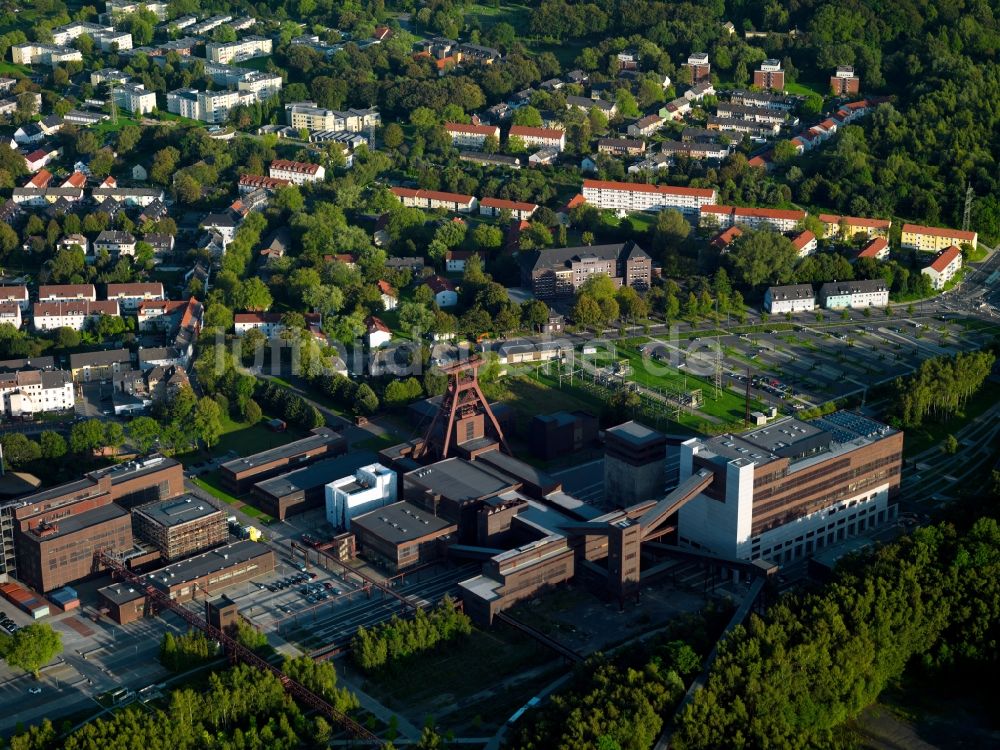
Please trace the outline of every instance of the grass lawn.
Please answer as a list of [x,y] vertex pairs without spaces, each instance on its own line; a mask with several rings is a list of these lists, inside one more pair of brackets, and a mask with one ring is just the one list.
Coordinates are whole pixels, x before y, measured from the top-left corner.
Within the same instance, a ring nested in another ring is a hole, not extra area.
[[228,505],[233,506],[247,515],[259,520],[263,525],[268,525],[274,521],[272,517],[259,509],[236,498],[223,489],[221,483],[221,474],[217,471],[212,471],[192,480],[196,485],[217,499]]
[[104,135],[109,133],[116,132],[129,125],[139,127],[140,124],[138,120],[125,116],[119,115],[117,121],[105,120],[92,127],[91,130],[97,135]]
[[825,99],[829,94],[829,84],[824,85],[818,82],[807,82],[802,81],[794,83],[785,83],[785,91],[790,94],[809,96],[810,95],[816,95]]
[[602,401],[592,394],[581,389],[565,385],[563,389],[554,388],[547,384],[547,377],[540,380],[523,375],[504,378],[488,395],[491,400],[500,399],[514,410],[517,419],[519,431],[523,433],[534,416],[563,410],[567,411],[582,410],[599,416],[604,406]]
[[268,63],[272,60],[272,55],[264,55],[266,56],[256,57],[233,63],[234,66],[259,71],[266,71]]
[[1000,400],[1000,384],[987,381],[980,390],[967,402],[963,413],[955,416],[946,422],[928,422],[920,428],[907,428],[905,432],[904,456],[912,456],[918,454],[934,445],[939,444],[950,434],[956,433],[971,421]]
[[398,444],[404,440],[397,435],[390,434],[376,435],[351,445],[352,450],[366,450],[376,453],[388,447]]
[[16,64],[6,61],[0,61],[0,74],[8,74],[19,73],[28,77],[32,72],[31,68],[26,66]]

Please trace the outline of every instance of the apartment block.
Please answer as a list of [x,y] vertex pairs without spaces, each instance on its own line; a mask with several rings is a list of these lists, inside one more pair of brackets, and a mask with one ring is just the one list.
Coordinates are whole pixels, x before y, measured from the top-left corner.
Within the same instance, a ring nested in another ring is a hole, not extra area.
[[274,179],[286,180],[297,185],[301,185],[312,182],[322,182],[325,178],[325,169],[322,165],[279,159],[271,162],[269,166],[269,176]]
[[963,263],[962,253],[958,247],[952,246],[939,253],[928,266],[922,268],[921,273],[929,277],[935,290],[942,290],[948,282],[952,280],[962,267]]
[[739,226],[751,229],[767,229],[779,232],[791,232],[806,218],[806,211],[761,208],[739,207],[724,205],[703,205],[700,210],[700,222],[702,226],[712,226],[722,229],[734,226]]
[[548,128],[541,128],[515,125],[510,128],[508,137],[520,139],[528,148],[543,148],[554,149],[560,153],[565,147],[565,131]]
[[978,236],[976,232],[953,229],[924,226],[907,223],[902,227],[901,242],[901,248],[935,253],[954,245],[970,244],[974,250],[977,246]]
[[236,42],[218,43],[210,42],[206,44],[206,58],[214,63],[227,64],[233,62],[238,62],[256,57],[270,55],[272,51],[272,40],[266,37],[250,35]]
[[390,191],[400,199],[404,206],[426,209],[434,209],[441,208],[452,212],[468,213],[474,211],[479,204],[475,196],[436,191],[397,187],[393,187]]
[[832,93],[836,96],[848,96],[858,94],[860,89],[860,78],[856,75],[852,66],[839,66],[830,80],[830,86]]
[[716,199],[715,189],[681,187],[665,185],[655,185],[595,180],[584,180],[582,190],[585,201],[601,209],[611,209],[619,212],[654,211],[670,208],[675,209],[688,216],[696,216],[703,206],[713,204]]
[[759,69],[754,71],[753,83],[755,87],[778,91],[783,91],[785,86],[785,75],[781,68],[781,61],[774,59],[768,59],[763,61]]
[[449,135],[454,146],[461,148],[472,148],[481,149],[487,137],[494,137],[499,143],[500,127],[493,125],[480,125],[448,122],[444,126],[445,130]]

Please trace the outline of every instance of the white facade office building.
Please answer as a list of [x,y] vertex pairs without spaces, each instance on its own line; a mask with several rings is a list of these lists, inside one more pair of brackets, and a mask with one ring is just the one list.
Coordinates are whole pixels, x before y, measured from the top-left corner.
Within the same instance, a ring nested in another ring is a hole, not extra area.
[[350,529],[351,519],[395,502],[397,498],[397,476],[395,472],[378,463],[359,468],[354,475],[342,478],[328,484],[325,489],[326,516],[329,523],[337,528]]

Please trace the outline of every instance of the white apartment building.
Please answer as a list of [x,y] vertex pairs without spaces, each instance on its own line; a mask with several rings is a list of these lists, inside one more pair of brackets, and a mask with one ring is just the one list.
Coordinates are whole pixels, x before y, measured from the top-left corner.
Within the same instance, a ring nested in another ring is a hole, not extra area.
[[276,179],[284,179],[296,185],[301,185],[313,182],[322,182],[325,178],[325,168],[321,165],[280,159],[272,161],[269,167],[269,177]]
[[450,136],[452,144],[460,148],[482,148],[487,137],[495,137],[499,142],[500,128],[494,125],[480,125],[448,122],[444,126],[445,130]]
[[155,15],[161,21],[166,19],[168,10],[168,3],[157,0],[142,1],[130,0],[107,0],[106,5],[106,13],[111,16],[128,14],[136,12],[140,8],[147,10]]
[[484,198],[479,201],[479,211],[481,215],[498,216],[504,211],[509,211],[512,218],[522,221],[526,221],[530,219],[538,209],[538,205],[533,203],[507,200],[498,198]]
[[360,132],[381,126],[381,116],[376,108],[359,109],[349,109],[345,111],[330,110],[318,107],[315,102],[304,101],[286,104],[285,108],[288,125],[296,129],[305,129],[311,131],[335,131]]
[[239,106],[248,106],[256,102],[256,95],[249,91],[198,91],[194,89],[180,89],[167,93],[167,111],[185,117],[211,123],[225,123],[231,110]]
[[67,284],[65,285],[43,285],[39,287],[38,298],[39,302],[54,302],[78,300],[91,301],[96,301],[96,290],[93,284]]
[[404,206],[425,209],[442,208],[449,211],[468,213],[476,209],[478,202],[474,196],[437,191],[423,190],[399,187],[392,187],[391,192],[399,198]]
[[963,261],[962,254],[959,248],[955,246],[951,246],[938,254],[930,264],[922,269],[921,273],[929,277],[935,290],[941,290],[958,272],[962,267]]
[[328,522],[336,528],[350,529],[351,519],[397,501],[397,477],[395,472],[378,463],[374,463],[360,468],[352,475],[334,481],[325,486],[326,517]]
[[117,301],[123,313],[136,313],[143,302],[156,301],[165,301],[165,295],[162,283],[158,282],[150,282],[146,283],[109,283],[107,287],[107,299]]
[[112,94],[116,105],[121,109],[133,114],[142,115],[153,111],[157,106],[155,92],[146,90],[142,83],[126,83],[112,86]]
[[74,408],[74,388],[70,373],[62,370],[19,370],[19,371],[0,374],[0,396],[5,414],[10,417],[23,417],[35,414],[70,410]]
[[0,302],[0,325],[5,324],[11,324],[15,329],[20,329],[22,322],[22,311],[20,305],[16,302]]
[[713,226],[722,229],[737,225],[753,229],[769,229],[779,232],[790,232],[796,229],[797,225],[805,219],[806,211],[760,208],[751,208],[709,204],[700,207],[700,222],[702,226]]
[[792,244],[799,258],[808,256],[815,252],[818,246],[818,242],[816,237],[812,231],[805,230],[792,237]]
[[703,206],[713,204],[717,198],[715,189],[679,187],[666,185],[655,185],[595,180],[584,180],[582,193],[586,202],[599,208],[614,210],[620,213],[643,211],[657,211],[665,209],[675,209],[687,216],[697,215]]
[[115,301],[100,301],[92,302],[83,300],[58,302],[36,302],[33,309],[33,321],[34,329],[38,331],[46,331],[66,327],[79,331],[83,331],[89,320],[94,319],[102,315],[119,316],[119,304]]
[[774,286],[767,288],[764,299],[764,310],[771,314],[779,314],[805,312],[816,310],[816,294],[811,284],[797,284],[795,285]]
[[218,43],[210,42],[206,44],[206,56],[209,61],[224,64],[242,61],[256,57],[270,55],[272,51],[272,42],[270,38],[254,35],[250,35],[241,40],[229,43]]
[[77,49],[46,44],[27,43],[15,45],[11,48],[12,61],[16,64],[29,66],[46,64],[54,67],[62,63],[73,61],[82,61],[82,53]]
[[547,128],[541,128],[515,125],[510,128],[508,138],[519,138],[528,148],[543,148],[554,149],[558,152],[562,152],[565,147],[565,131]]
[[133,188],[111,187],[97,187],[90,192],[95,203],[100,204],[107,200],[111,199],[122,205],[129,206],[146,207],[158,201],[162,203],[166,197],[163,190],[159,188]]
[[72,234],[62,237],[56,244],[57,251],[67,249],[78,248],[83,251],[85,258],[90,254],[90,244],[88,239],[82,234]]
[[23,314],[27,312],[30,308],[30,302],[27,287],[23,285],[12,285],[10,286],[0,286],[0,302],[12,302],[18,304]]
[[280,94],[283,85],[283,81],[280,75],[265,72],[249,71],[236,83],[238,91],[251,93],[260,100],[265,100]]

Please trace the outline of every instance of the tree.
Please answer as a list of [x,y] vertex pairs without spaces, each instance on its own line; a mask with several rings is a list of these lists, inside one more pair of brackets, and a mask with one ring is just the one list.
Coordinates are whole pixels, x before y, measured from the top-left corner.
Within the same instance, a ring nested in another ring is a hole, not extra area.
[[57,432],[51,430],[47,430],[42,432],[39,438],[41,453],[41,457],[47,459],[55,459],[62,458],[68,451],[66,440]]
[[517,109],[514,113],[511,120],[513,125],[517,125],[531,127],[542,127],[543,120],[538,109],[531,105],[527,105]]
[[587,295],[597,301],[613,298],[617,290],[615,283],[607,274],[599,273],[588,276],[586,281],[582,284],[578,290],[577,295]]
[[600,305],[594,298],[587,294],[579,294],[571,313],[572,319],[579,325],[587,327],[593,327],[599,324],[603,318],[603,314]]
[[2,445],[4,462],[10,466],[18,466],[41,458],[41,449],[38,443],[21,433],[6,433],[0,439],[0,445]]
[[539,300],[526,300],[521,307],[521,320],[523,325],[532,330],[539,329],[548,322],[550,313],[548,306],[543,302]]
[[252,399],[248,399],[243,403],[242,410],[242,416],[244,421],[250,424],[256,424],[262,419],[263,415],[262,409],[256,401]]
[[48,663],[62,651],[61,635],[46,623],[33,623],[18,630],[11,637],[5,634],[0,637],[0,654],[9,664],[32,674],[38,679],[40,668]]
[[195,409],[193,425],[195,434],[203,440],[207,448],[211,449],[222,435],[222,410],[216,401],[206,396],[199,400]]
[[397,123],[393,122],[388,124],[383,131],[383,143],[387,149],[397,149],[404,143],[404,134],[402,129]]
[[367,383],[361,383],[358,387],[355,397],[355,405],[358,412],[364,415],[372,415],[379,409],[379,401],[377,396]]
[[737,282],[750,287],[759,287],[765,284],[786,284],[792,277],[797,258],[797,254],[789,239],[780,234],[766,231],[747,231],[734,241],[726,257],[731,266]]
[[498,227],[488,224],[478,224],[472,233],[472,240],[478,249],[493,250],[500,248],[503,243],[503,233]]
[[74,453],[81,454],[94,451],[104,446],[105,432],[103,422],[98,419],[90,419],[75,423],[71,429],[69,442],[70,448]]
[[960,446],[958,441],[954,434],[948,434],[945,439],[942,447],[945,453],[952,455],[956,454]]
[[271,307],[273,300],[271,293],[262,280],[256,277],[252,277],[242,282],[234,295],[236,308],[249,311],[266,311]]
[[138,453],[146,453],[155,445],[159,438],[161,430],[160,425],[156,420],[146,416],[138,416],[129,423],[127,430],[128,437]]

